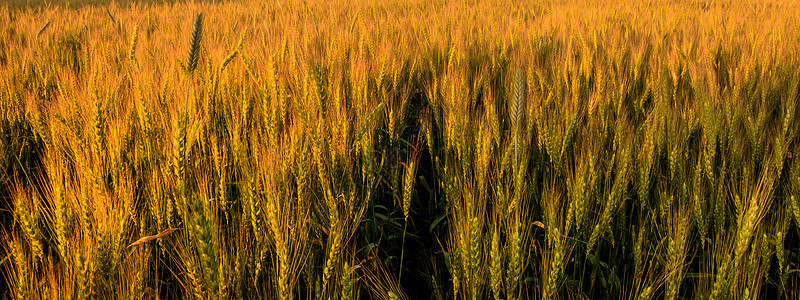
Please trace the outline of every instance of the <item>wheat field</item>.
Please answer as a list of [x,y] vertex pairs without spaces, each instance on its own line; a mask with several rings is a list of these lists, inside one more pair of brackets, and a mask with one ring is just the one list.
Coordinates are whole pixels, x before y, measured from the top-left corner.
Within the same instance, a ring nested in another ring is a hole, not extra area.
[[348,1],[76,1],[71,4],[13,0],[0,6],[0,293],[1,299],[800,299],[800,160],[792,155],[800,152],[800,4],[790,1],[565,0],[533,1],[352,0]]

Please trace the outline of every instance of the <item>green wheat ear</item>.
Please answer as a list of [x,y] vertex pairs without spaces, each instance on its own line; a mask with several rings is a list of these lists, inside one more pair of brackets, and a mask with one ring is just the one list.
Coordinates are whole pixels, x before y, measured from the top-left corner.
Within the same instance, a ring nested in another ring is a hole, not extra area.
[[199,59],[199,53],[200,45],[202,38],[203,17],[202,13],[197,15],[193,31],[190,49],[188,54],[187,65],[187,72],[192,73],[196,69]]
[[[202,32],[203,18],[202,13],[198,13],[194,26],[190,48],[188,54],[186,69],[189,78],[187,81],[186,95],[184,109],[184,114],[188,113],[189,97],[190,99],[191,78],[192,74],[196,68],[199,60],[200,51],[199,51],[202,38]],[[182,119],[183,125],[182,131],[183,130],[182,138],[180,147],[182,152],[181,156],[185,161],[186,151],[185,147],[186,135],[186,129],[187,123],[185,119]],[[179,120],[181,119],[181,115],[179,114]],[[186,114],[182,117],[186,118]]]

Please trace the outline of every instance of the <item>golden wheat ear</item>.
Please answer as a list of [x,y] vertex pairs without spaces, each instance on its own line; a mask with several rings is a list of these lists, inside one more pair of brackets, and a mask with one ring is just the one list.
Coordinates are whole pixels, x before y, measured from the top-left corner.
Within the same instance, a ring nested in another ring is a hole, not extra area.
[[196,68],[199,60],[200,45],[202,38],[203,17],[202,13],[199,13],[196,18],[192,35],[191,45],[188,54],[187,65],[186,65],[188,73],[192,73]]
[[519,164],[518,159],[519,153],[518,139],[520,122],[522,118],[525,105],[525,88],[524,73],[521,67],[517,66],[515,73],[515,76],[513,84],[513,100],[511,104],[511,119],[514,132],[514,147],[515,151],[514,162],[515,168],[519,169]]
[[524,72],[521,67],[517,67],[515,71],[515,75],[513,87],[513,101],[511,109],[512,120],[514,127],[518,127],[522,117],[523,113],[525,104],[525,77]]

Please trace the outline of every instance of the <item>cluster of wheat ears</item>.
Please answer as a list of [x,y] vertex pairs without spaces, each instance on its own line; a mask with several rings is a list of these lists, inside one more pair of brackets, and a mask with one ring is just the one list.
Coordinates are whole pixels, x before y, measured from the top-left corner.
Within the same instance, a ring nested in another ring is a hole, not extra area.
[[0,243],[1,296],[13,299],[627,299],[725,299],[796,298],[800,293],[800,161],[800,116],[800,7],[790,1],[561,1],[521,4],[511,1],[306,1],[203,3],[24,9],[0,8]]

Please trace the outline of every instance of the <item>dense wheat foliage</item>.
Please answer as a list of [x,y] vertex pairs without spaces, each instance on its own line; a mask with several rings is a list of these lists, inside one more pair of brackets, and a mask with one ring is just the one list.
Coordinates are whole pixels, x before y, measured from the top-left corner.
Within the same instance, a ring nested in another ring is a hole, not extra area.
[[20,8],[0,5],[0,261],[2,297],[13,299],[744,299],[800,298],[800,160],[792,155],[800,152],[800,6],[792,1],[547,1],[527,5],[510,1],[287,1],[223,3],[105,4],[101,6]]

